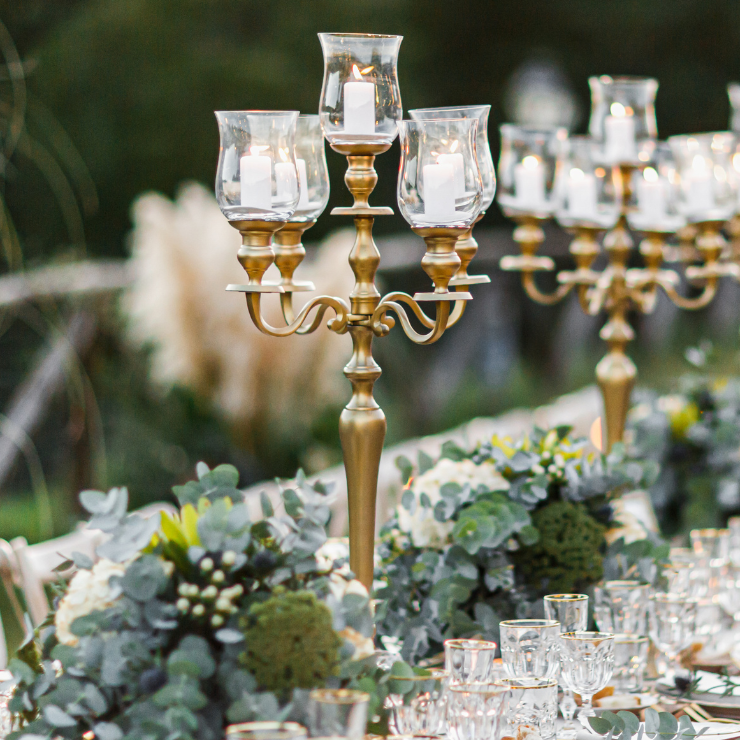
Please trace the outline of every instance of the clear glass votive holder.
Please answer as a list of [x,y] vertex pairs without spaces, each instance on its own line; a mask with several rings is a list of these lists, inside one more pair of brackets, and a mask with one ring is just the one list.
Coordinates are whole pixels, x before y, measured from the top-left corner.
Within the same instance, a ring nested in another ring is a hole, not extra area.
[[465,684],[453,684],[449,686],[448,721],[447,735],[451,740],[496,740],[499,736],[503,707],[508,690],[497,682],[476,682]]
[[643,692],[644,676],[647,664],[649,645],[649,638],[645,636],[622,634],[616,634],[614,638],[614,667],[611,681],[617,691],[635,693]]
[[308,710],[310,737],[321,737],[348,738],[352,740],[362,740],[366,732],[369,696],[366,692],[346,689],[316,689],[309,694]]
[[518,730],[523,726],[533,728],[543,740],[555,737],[555,723],[557,715],[558,688],[556,679],[528,678],[508,678],[497,681],[497,685],[507,690],[504,700],[501,735],[518,737]]
[[442,670],[431,670],[430,675],[405,678],[392,678],[390,684],[390,692],[387,700],[392,712],[391,733],[395,735],[424,735],[438,737],[446,733],[446,722],[448,698],[447,689],[449,682],[449,674]]
[[491,641],[460,639],[449,639],[444,642],[445,654],[445,669],[449,675],[449,679],[452,684],[459,683],[475,683],[488,682],[492,679],[497,644]]
[[225,732],[228,740],[306,740],[308,736],[306,728],[295,722],[262,721],[241,723],[228,726]]
[[616,580],[599,583],[594,590],[595,597],[594,616],[599,630],[603,632],[623,634],[638,634],[643,635],[647,633],[647,612],[651,590],[650,584],[631,580]]
[[527,677],[546,678],[556,677],[560,669],[559,648],[560,623],[554,620],[524,619],[503,621],[499,623],[502,659],[509,678],[523,678]]

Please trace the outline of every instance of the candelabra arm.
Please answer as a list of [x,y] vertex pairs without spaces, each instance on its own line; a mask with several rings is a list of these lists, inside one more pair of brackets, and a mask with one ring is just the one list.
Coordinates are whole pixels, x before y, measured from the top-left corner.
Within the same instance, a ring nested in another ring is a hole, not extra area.
[[574,284],[560,283],[553,293],[547,294],[540,291],[536,284],[535,273],[531,271],[523,271],[521,277],[521,283],[528,297],[540,304],[545,305],[555,305],[568,295],[574,287]]
[[305,257],[306,252],[302,242],[303,234],[317,222],[314,220],[302,222],[287,222],[283,228],[276,232],[273,238],[273,248],[275,256],[275,264],[281,275],[281,279],[275,284],[283,287],[284,292],[280,294],[281,307],[286,324],[291,324],[295,319],[293,304],[293,293],[297,292],[312,291],[316,288],[310,281],[294,281],[294,273]]
[[[262,318],[260,305],[261,293],[243,290],[246,286],[229,285],[227,290],[245,292],[250,316],[254,324],[262,333],[275,337],[284,337],[296,334],[303,335],[312,333],[320,326],[327,309],[332,308],[336,316],[326,324],[329,329],[339,334],[346,333],[350,316],[349,307],[343,299],[330,296],[319,296],[310,300],[295,317],[293,321],[283,327],[273,327]],[[314,308],[318,308],[313,318],[309,320],[309,315]]]
[[[371,323],[373,332],[378,336],[385,336],[395,324],[393,318],[386,315],[388,311],[394,311],[397,316],[406,336],[416,344],[425,345],[434,343],[439,339],[448,327],[448,319],[450,315],[450,304],[454,298],[450,300],[441,300],[436,302],[436,317],[434,321],[430,320],[411,296],[403,293],[391,293],[382,300],[373,315]],[[414,314],[424,326],[431,329],[427,334],[420,334],[414,329],[402,304],[408,305]],[[455,292],[449,295],[454,296]]]

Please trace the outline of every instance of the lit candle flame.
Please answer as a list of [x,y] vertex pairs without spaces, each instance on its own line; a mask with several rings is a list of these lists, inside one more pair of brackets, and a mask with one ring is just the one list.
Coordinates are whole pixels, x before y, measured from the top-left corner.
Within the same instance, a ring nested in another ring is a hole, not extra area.
[[693,157],[692,164],[692,169],[697,172],[704,172],[707,168],[707,164],[704,157],[698,154]]
[[569,174],[571,180],[578,181],[583,180],[585,176],[583,171],[578,168],[572,168]]
[[536,156],[532,155],[527,155],[522,159],[522,164],[526,169],[531,170],[536,169],[539,165],[539,160]]
[[362,80],[362,74],[359,69],[357,65],[355,65],[357,64],[353,65],[352,71],[354,76],[357,80]]
[[269,150],[269,145],[253,145],[249,147],[250,155],[255,156],[259,155],[262,151]]
[[361,70],[361,74],[364,75],[368,74],[370,72],[374,69],[374,65],[371,65]]
[[459,141],[457,141],[457,140],[453,142],[450,148],[450,152],[453,153],[455,152],[458,147]]
[[740,172],[740,152],[733,154],[732,160],[733,164],[733,165],[736,171]]
[[615,101],[610,105],[610,111],[612,116],[621,118],[627,116],[627,110],[624,105],[620,103]]
[[283,162],[288,162],[289,158],[287,154],[287,149],[281,148],[278,149],[280,157]]
[[648,167],[644,169],[643,176],[646,182],[657,182],[659,178],[658,172],[652,167]]

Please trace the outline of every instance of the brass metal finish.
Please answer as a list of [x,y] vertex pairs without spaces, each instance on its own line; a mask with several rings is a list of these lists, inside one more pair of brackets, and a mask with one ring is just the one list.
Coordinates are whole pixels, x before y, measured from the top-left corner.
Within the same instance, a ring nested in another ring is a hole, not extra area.
[[[543,305],[555,305],[575,288],[584,313],[595,316],[605,311],[609,317],[599,333],[610,349],[596,366],[596,375],[604,403],[607,449],[622,441],[631,392],[637,376],[637,368],[625,352],[628,343],[634,339],[634,332],[627,319],[630,309],[649,314],[655,309],[659,288],[680,308],[695,310],[707,305],[715,298],[719,277],[730,276],[740,280],[740,266],[737,259],[721,259],[723,255],[740,254],[740,221],[736,225],[735,241],[730,249],[721,233],[723,222],[707,222],[686,227],[679,234],[680,246],[670,248],[666,246],[667,233],[647,232],[638,247],[645,267],[628,269],[628,263],[634,250],[634,243],[627,226],[632,166],[622,166],[619,173],[622,202],[621,213],[616,225],[604,238],[602,246],[608,261],[602,272],[594,272],[590,267],[601,251],[597,239],[600,229],[588,227],[577,227],[569,249],[576,263],[577,270],[557,272],[558,288],[551,294],[543,293],[536,285],[535,274],[541,271],[554,271],[555,265],[551,259],[536,254],[545,237],[536,216],[521,216],[513,235],[520,247],[520,255],[503,257],[500,264],[502,269],[521,272],[522,284],[529,298]],[[680,276],[675,270],[662,268],[664,260],[685,264],[700,260],[700,265],[685,266],[685,276],[689,282],[701,285],[701,292],[692,298],[679,294]]]
[[[348,303],[340,298],[322,296],[312,299],[294,316],[292,300],[293,293],[314,287],[294,280],[294,274],[306,254],[301,241],[303,232],[314,223],[289,222],[285,225],[258,221],[231,222],[242,234],[244,244],[238,256],[249,277],[248,285],[227,288],[245,293],[251,318],[259,330],[272,336],[310,333],[319,326],[327,309],[331,308],[336,316],[328,322],[328,328],[338,333],[350,332],[353,343],[353,355],[343,371],[352,386],[352,397],[340,416],[339,427],[348,486],[350,545],[350,567],[358,578],[369,590],[372,586],[374,566],[375,514],[378,473],[386,429],[385,415],[373,397],[373,388],[382,371],[372,356],[372,339],[387,335],[396,322],[387,312],[394,311],[407,337],[419,344],[429,344],[438,340],[450,324],[451,315],[459,319],[466,301],[473,297],[464,289],[470,284],[483,281],[483,276],[468,277],[466,269],[478,248],[468,231],[468,241],[458,253],[458,240],[466,229],[432,228],[417,230],[427,243],[427,252],[421,264],[434,283],[434,292],[412,296],[395,291],[382,298],[374,281],[381,257],[371,234],[375,217],[394,213],[391,208],[370,206],[369,198],[377,183],[374,157],[390,148],[389,144],[333,145],[334,150],[347,156],[348,166],[344,180],[354,200],[353,206],[333,209],[332,215],[348,215],[354,218],[356,238],[348,259],[356,280]],[[260,307],[261,293],[280,294],[285,326],[273,328],[263,320]],[[274,261],[280,270],[281,280],[273,284],[262,283],[263,274]],[[413,328],[406,307],[428,332],[420,333]],[[424,313],[420,304],[432,302],[435,307],[434,319]],[[449,290],[455,276],[454,290]]]

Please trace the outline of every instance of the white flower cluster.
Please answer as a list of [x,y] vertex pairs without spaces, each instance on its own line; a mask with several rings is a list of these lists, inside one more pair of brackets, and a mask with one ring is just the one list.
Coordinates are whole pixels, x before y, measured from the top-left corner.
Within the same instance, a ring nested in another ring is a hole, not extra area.
[[[413,514],[401,504],[397,508],[399,529],[409,535],[414,546],[419,547],[441,547],[446,543],[454,525],[454,522],[438,522],[434,516],[434,508],[437,502],[441,500],[441,488],[447,483],[468,484],[474,491],[483,484],[489,491],[507,491],[510,485],[489,461],[478,465],[468,458],[457,462],[443,457],[436,465],[424,473],[413,479],[410,489],[416,500]],[[430,506],[422,506],[421,495],[425,494]]]
[[57,639],[63,644],[75,646],[79,640],[71,631],[71,625],[78,618],[96,611],[101,611],[113,605],[122,593],[119,584],[109,582],[112,576],[123,576],[127,568],[127,564],[120,564],[106,559],[102,559],[95,564],[91,570],[81,569],[73,577],[55,615],[55,622]]

